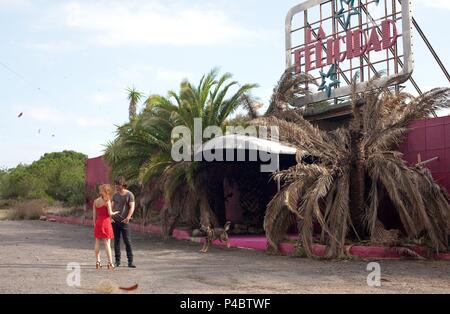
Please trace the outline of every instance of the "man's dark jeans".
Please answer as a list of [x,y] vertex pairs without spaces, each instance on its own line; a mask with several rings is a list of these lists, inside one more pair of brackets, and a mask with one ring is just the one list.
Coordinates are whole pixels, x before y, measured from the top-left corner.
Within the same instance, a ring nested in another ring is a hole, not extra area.
[[120,263],[121,256],[120,241],[121,236],[122,236],[125,244],[127,255],[129,265],[133,263],[133,256],[130,235],[130,228],[129,224],[126,224],[118,222],[115,222],[111,225],[113,226],[114,236],[114,241],[115,257],[116,263]]

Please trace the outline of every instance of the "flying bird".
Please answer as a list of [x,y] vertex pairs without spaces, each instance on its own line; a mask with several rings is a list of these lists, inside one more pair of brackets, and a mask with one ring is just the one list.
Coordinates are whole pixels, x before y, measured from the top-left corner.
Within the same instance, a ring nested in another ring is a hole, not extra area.
[[23,112],[21,112],[18,116],[18,118],[21,118],[23,116]]

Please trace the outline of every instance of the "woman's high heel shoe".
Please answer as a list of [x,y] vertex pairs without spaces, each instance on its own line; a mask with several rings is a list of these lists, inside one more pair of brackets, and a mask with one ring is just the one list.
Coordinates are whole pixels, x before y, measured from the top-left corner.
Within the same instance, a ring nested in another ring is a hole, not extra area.
[[101,262],[97,262],[96,264],[96,268],[97,270],[102,268]]
[[114,270],[116,268],[114,264],[112,263],[108,263],[108,267],[107,265],[108,269],[109,270]]

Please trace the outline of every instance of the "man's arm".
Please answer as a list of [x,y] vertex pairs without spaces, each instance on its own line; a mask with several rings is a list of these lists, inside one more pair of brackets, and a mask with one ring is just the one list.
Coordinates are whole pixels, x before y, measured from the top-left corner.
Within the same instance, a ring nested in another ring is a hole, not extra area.
[[134,213],[135,209],[135,202],[133,201],[129,203],[130,209],[128,215],[123,221],[123,223],[128,224],[130,221]]
[[129,219],[131,219],[134,213],[135,209],[135,202],[133,201],[129,203],[130,208],[129,213],[127,217]]

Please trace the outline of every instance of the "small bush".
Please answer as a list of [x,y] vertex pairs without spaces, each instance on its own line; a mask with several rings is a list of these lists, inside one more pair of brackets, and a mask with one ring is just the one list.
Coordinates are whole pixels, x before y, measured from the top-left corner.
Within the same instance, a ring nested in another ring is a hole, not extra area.
[[29,200],[31,201],[26,201],[16,204],[8,213],[8,220],[37,220],[46,213],[46,209],[48,208],[48,203],[42,200]]
[[8,209],[14,206],[17,202],[16,200],[8,199],[1,199],[0,202],[0,210],[4,209]]

